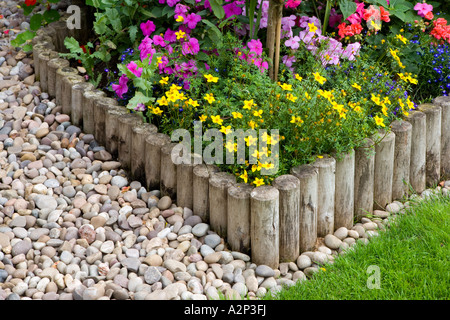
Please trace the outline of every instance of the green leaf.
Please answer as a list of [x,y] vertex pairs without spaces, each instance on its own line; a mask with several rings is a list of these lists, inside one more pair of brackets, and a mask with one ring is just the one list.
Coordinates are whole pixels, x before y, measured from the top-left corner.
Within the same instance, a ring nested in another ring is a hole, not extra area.
[[222,0],[210,0],[209,2],[215,16],[219,19],[223,19],[225,15],[225,12],[222,6]]
[[79,55],[83,54],[83,50],[80,48],[80,44],[79,43],[75,38],[71,37],[66,37],[64,41],[64,44],[67,49],[72,53],[79,54]]
[[48,0],[49,3],[57,3],[61,0]]
[[127,107],[129,109],[133,109],[140,103],[142,103],[146,105],[152,100],[151,97],[149,97],[145,96],[142,92],[138,91],[137,91],[132,99],[129,100]]
[[35,5],[31,6],[26,6],[25,3],[22,7],[24,11],[24,15],[28,16],[33,10],[35,7]]
[[109,20],[109,22],[112,26],[115,32],[121,32],[122,28],[122,24],[121,22],[119,13],[117,9],[115,9],[107,8],[105,12]]
[[107,19],[106,15],[96,13],[96,20],[93,25],[95,33],[99,35],[103,35],[104,34],[109,30],[106,25],[105,20],[107,20]]
[[197,59],[203,61],[208,61],[208,57],[209,58],[207,54],[204,52],[200,51],[196,56]]
[[223,40],[223,36],[221,32],[213,23],[208,20],[203,19],[202,22],[208,26],[209,26],[208,33],[208,34],[213,42],[216,42],[218,45],[220,47]]
[[29,30],[24,31],[26,32],[21,33],[22,36],[24,40],[30,40],[34,38],[36,34],[36,33]]
[[30,19],[30,29],[33,30],[38,30],[41,26],[42,21],[44,17],[40,14],[34,14]]
[[45,11],[43,16],[44,16],[45,21],[49,23],[57,21],[60,19],[60,15],[58,11],[54,9],[50,9],[50,10]]
[[129,27],[129,33],[131,42],[134,42],[136,39],[137,34],[138,30],[137,26],[135,25]]
[[394,10],[390,12],[392,13],[397,17],[404,22],[406,17],[405,13],[401,11],[398,11]]
[[29,52],[33,50],[33,48],[32,44],[27,44],[23,46],[22,50],[25,52]]
[[168,6],[165,6],[163,10],[162,11],[162,16],[166,15],[169,16],[170,14],[174,15],[174,9]]
[[344,0],[339,2],[339,6],[343,16],[344,21],[346,19],[351,15],[356,12],[357,6],[355,2],[346,0]]

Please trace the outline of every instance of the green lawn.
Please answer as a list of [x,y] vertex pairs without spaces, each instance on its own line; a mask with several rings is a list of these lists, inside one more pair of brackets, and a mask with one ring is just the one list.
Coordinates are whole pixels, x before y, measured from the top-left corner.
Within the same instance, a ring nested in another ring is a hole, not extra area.
[[[408,209],[407,214],[403,215],[386,232],[380,232],[380,236],[371,239],[369,245],[358,244],[355,251],[339,256],[333,264],[326,265],[325,270],[314,275],[313,279],[299,283],[290,288],[283,290],[273,297],[269,295],[265,299],[294,300],[304,300],[308,299],[321,300],[351,299],[358,300],[432,300],[450,299],[450,198],[441,196],[415,205]],[[375,285],[376,271],[369,269],[369,265],[379,269],[379,289],[373,288],[369,290],[368,285]]]

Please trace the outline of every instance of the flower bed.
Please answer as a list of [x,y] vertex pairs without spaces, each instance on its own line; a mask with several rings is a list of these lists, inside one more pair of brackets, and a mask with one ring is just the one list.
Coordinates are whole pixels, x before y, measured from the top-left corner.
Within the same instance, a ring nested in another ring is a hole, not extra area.
[[[163,19],[147,20],[138,25],[144,39],[140,42],[138,28],[128,28],[130,40],[140,45],[129,49],[122,57],[111,89],[133,114],[124,118],[126,108],[109,105],[104,106],[87,91],[80,100],[70,99],[72,112],[83,107],[83,128],[94,131],[105,118],[105,144],[114,144],[120,160],[136,175],[144,169],[147,184],[177,198],[178,205],[193,208],[195,213],[209,219],[213,228],[239,250],[250,250],[250,243],[243,246],[228,224],[242,214],[251,222],[243,233],[260,240],[259,231],[269,238],[251,244],[257,262],[276,265],[279,260],[289,260],[297,252],[279,254],[289,247],[309,250],[318,236],[325,236],[341,226],[351,226],[353,220],[373,211],[374,205],[384,208],[393,198],[392,189],[401,190],[393,197],[398,199],[407,194],[403,184],[409,180],[399,168],[411,167],[411,184],[418,193],[439,180],[439,173],[448,174],[449,153],[444,147],[449,141],[447,131],[439,129],[448,121],[447,98],[438,98],[432,108],[424,104],[429,86],[423,84],[423,77],[430,76],[425,65],[414,74],[413,55],[422,56],[422,62],[435,61],[429,53],[447,54],[444,42],[427,52],[429,43],[448,41],[448,27],[441,18],[433,19],[430,8],[423,5],[408,9],[416,11],[425,18],[394,33],[381,33],[381,22],[390,23],[389,8],[399,18],[398,8],[357,5],[355,13],[341,12],[348,18],[340,23],[338,11],[325,8],[330,13],[328,22],[304,15],[292,14],[282,19],[282,63],[275,83],[267,74],[270,64],[263,49],[263,40],[238,35],[254,28],[255,22],[263,30],[268,18],[267,1],[263,3],[258,15],[259,4],[251,1],[244,12],[243,2],[230,2],[222,7],[224,17],[215,2],[194,4],[174,2],[154,6],[151,14],[170,17],[173,30],[164,28]],[[169,163],[174,146],[167,137],[177,129],[184,129],[183,142],[195,153],[208,151],[218,168],[195,171],[192,163]],[[232,135],[239,129],[249,133],[244,139],[244,151],[239,154],[239,142],[219,140],[209,143],[204,135],[200,147],[196,149],[194,120],[216,137]],[[238,211],[231,211],[229,187],[237,182],[256,187],[252,192],[243,192],[243,197],[251,200]],[[447,92],[445,68],[437,66],[434,71],[440,76],[427,79],[441,84],[434,97]],[[82,51],[74,39],[66,39],[65,44],[73,52],[65,57],[96,58]],[[220,150],[225,155],[237,153],[238,157],[232,164],[211,154]],[[273,245],[272,256],[256,257],[263,243]],[[300,182],[289,187],[276,182],[290,175]],[[255,13],[256,21],[246,25],[243,12]],[[96,32],[107,34],[99,21],[100,13],[94,25]],[[324,37],[323,24],[330,30],[335,25],[336,39],[329,33]],[[287,2],[287,10],[298,9],[299,2]],[[148,131],[137,132],[135,128],[144,121]],[[421,28],[429,29],[431,35],[413,34]],[[375,153],[367,157],[365,143],[375,149]],[[146,135],[138,145],[133,138],[134,134]],[[412,124],[408,128],[396,124],[405,119]],[[120,29],[117,20],[110,19],[112,29]],[[97,118],[84,116],[91,107]],[[300,234],[299,239],[287,238],[289,233]],[[114,8],[105,8],[105,14],[113,15]],[[156,126],[160,133],[156,134],[149,123]],[[292,198],[286,196],[290,191],[298,195]],[[397,141],[404,131],[405,140]],[[376,136],[379,129],[389,129]],[[411,52],[410,42],[417,45]],[[418,91],[412,90],[412,85],[418,85]],[[223,172],[220,177],[211,170]],[[367,29],[363,37],[363,24]]]

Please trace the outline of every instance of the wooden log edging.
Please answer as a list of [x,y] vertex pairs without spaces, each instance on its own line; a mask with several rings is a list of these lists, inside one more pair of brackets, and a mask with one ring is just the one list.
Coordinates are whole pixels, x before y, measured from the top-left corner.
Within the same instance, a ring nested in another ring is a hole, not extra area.
[[47,76],[48,90],[48,94],[53,97],[56,97],[56,71],[60,68],[67,67],[71,66],[68,60],[61,58],[57,57],[48,61],[47,66]]
[[177,205],[181,207],[186,207],[192,209],[193,207],[193,170],[197,164],[201,163],[201,156],[194,154],[190,154],[186,157],[179,158],[180,161],[177,165]]
[[133,179],[139,181],[144,184],[146,183],[145,171],[146,165],[146,139],[148,136],[157,132],[157,127],[153,124],[141,122],[140,124],[132,128],[131,161],[130,167],[131,169],[131,175]]
[[210,212],[210,224],[212,229],[219,235],[225,239],[227,235],[227,202],[228,188],[236,183],[236,177],[230,173],[222,172],[212,173],[209,179],[209,196],[210,206],[209,210]]
[[82,106],[82,110],[83,128],[84,132],[88,134],[94,134],[95,129],[94,112],[94,103],[96,98],[101,97],[105,97],[106,95],[105,93],[97,89],[92,90],[83,92]]
[[[131,159],[136,160],[132,150],[140,149],[145,158],[143,171],[141,160],[139,170],[133,170],[133,161],[129,165],[133,178],[140,173],[145,175],[145,182],[149,188],[160,188],[162,194],[175,198],[179,188],[193,191],[191,208],[208,223],[209,206],[215,212],[227,210],[221,217],[226,219],[217,233],[226,238],[233,250],[250,253],[254,262],[276,267],[280,261],[296,259],[285,258],[297,245],[287,245],[287,226],[298,241],[299,252],[312,250],[317,239],[318,217],[319,208],[324,202],[322,198],[326,192],[318,191],[331,184],[321,180],[320,168],[308,165],[292,168],[291,173],[299,182],[298,200],[285,196],[287,191],[279,187],[275,180],[273,185],[255,188],[245,184],[237,184],[234,175],[231,179],[230,185],[218,192],[211,185],[212,176],[220,173],[216,166],[207,166],[211,171],[204,175],[206,165],[195,165],[187,171],[192,173],[192,179],[178,178],[187,182],[183,188],[177,179],[177,170],[181,178],[185,170],[174,164],[172,150],[176,144],[170,142],[170,136],[155,132],[147,134],[140,131],[142,124],[123,107],[119,107],[112,102],[108,104],[92,104],[95,99],[85,93],[94,91],[101,96],[105,94],[86,82],[70,83],[71,75],[60,74],[60,82],[50,75],[49,62],[55,60],[67,61],[58,57],[53,41],[58,33],[58,52],[62,39],[59,28],[47,27],[48,31],[39,31],[37,37],[33,40],[36,77],[41,80],[41,86],[63,106],[63,113],[71,114],[72,123],[82,127],[85,132],[94,134],[99,143],[106,145],[107,150],[119,157],[119,161],[124,162],[121,154],[124,150],[123,141],[131,141]],[[343,159],[335,162],[333,202],[334,225],[328,233],[343,226],[351,228],[354,215],[358,220],[368,212],[372,212],[376,203],[383,207],[384,203],[408,195],[408,184],[420,194],[427,186],[438,183],[441,176],[445,177],[450,174],[450,130],[446,130],[450,125],[450,97],[436,97],[431,104],[422,105],[405,121],[392,123],[393,142],[381,141],[389,146],[389,155],[393,150],[394,158],[392,170],[379,162],[383,154],[381,142],[372,153],[366,154],[367,149],[359,148]],[[389,193],[389,188],[378,179],[381,173],[392,172],[391,177],[387,173],[385,179],[392,180],[391,200],[388,195],[383,202],[378,200],[383,184],[383,192]],[[291,210],[288,214],[298,213],[299,224],[285,222],[287,208],[294,208],[298,204],[298,210]],[[135,125],[127,122],[124,136],[118,129],[124,116],[136,119]],[[278,241],[277,247],[258,251],[262,243],[267,243],[270,236],[272,245]],[[60,85],[61,91],[59,95],[51,91],[53,80]],[[90,117],[83,114],[85,109],[94,110]],[[93,120],[93,132],[87,132]],[[104,123],[96,123],[99,118],[105,119]],[[244,228],[239,232],[240,237],[236,235],[240,227]],[[341,213],[339,202],[344,207]],[[84,119],[88,122],[85,130]],[[65,68],[68,62],[62,62]],[[294,205],[285,205],[291,201]]]
[[97,142],[101,145],[105,145],[106,141],[106,116],[107,110],[113,107],[119,105],[116,99],[105,97],[98,97],[94,98],[93,105],[93,116],[95,120],[94,123],[94,135]]
[[61,98],[62,112],[71,116],[72,118],[72,109],[73,111],[72,102],[72,91],[75,84],[84,83],[85,81],[84,77],[80,75],[68,75],[63,78],[62,81],[61,94]]
[[394,164],[395,138],[395,134],[392,132],[385,132],[384,130],[380,130],[373,138],[374,141],[381,139],[375,146],[374,175],[374,209],[380,210],[384,210],[387,204],[392,203],[392,184]]

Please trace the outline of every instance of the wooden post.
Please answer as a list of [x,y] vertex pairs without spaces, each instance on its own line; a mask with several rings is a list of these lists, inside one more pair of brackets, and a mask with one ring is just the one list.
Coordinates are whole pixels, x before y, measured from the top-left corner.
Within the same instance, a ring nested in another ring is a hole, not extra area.
[[336,162],[335,181],[335,186],[334,229],[336,230],[341,227],[345,227],[350,230],[353,226],[354,216],[354,195],[355,161],[355,152],[352,148],[349,152],[339,155],[335,155]]
[[391,123],[392,132],[394,132],[395,136],[394,165],[393,168],[392,191],[392,199],[397,200],[401,200],[409,194],[410,172],[411,144],[412,126],[409,122],[397,120]]
[[69,50],[65,47],[64,43],[64,39],[68,36],[69,36],[69,30],[67,26],[67,24],[65,20],[60,20],[55,22],[51,23],[51,25],[54,29],[56,33],[55,36],[55,46],[57,51],[60,52],[65,53]]
[[258,265],[260,264],[264,264],[272,268],[277,268],[279,264],[279,191],[274,187],[265,185],[255,188],[251,193],[251,254],[252,262]]
[[363,145],[355,149],[355,168],[354,201],[354,208],[355,212],[354,215],[358,221],[369,213],[371,214],[373,211],[374,187],[374,167],[375,159],[374,150],[372,147],[374,143],[370,138],[366,138]]
[[176,157],[179,155],[173,155],[175,159],[172,159],[172,150],[179,143],[168,143],[161,147],[161,169],[160,184],[161,196],[168,196],[173,199],[176,195],[177,185],[177,167],[175,164]]
[[47,68],[48,89],[48,94],[52,97],[56,97],[56,72],[59,68],[68,67],[70,66],[70,62],[68,60],[61,58],[58,57],[50,60],[47,65],[48,69]]
[[131,170],[131,158],[132,136],[132,128],[137,125],[142,121],[138,115],[134,113],[129,113],[119,118],[119,122],[118,131],[119,131],[118,157],[119,162],[121,162],[123,168],[127,170]]
[[119,134],[118,130],[120,117],[121,117],[129,113],[126,108],[121,106],[116,105],[109,108],[106,113],[105,118],[105,147],[115,159],[118,157],[119,139]]
[[228,188],[227,205],[227,241],[232,250],[245,253],[249,253],[251,244],[250,234],[251,228],[251,218],[250,195],[252,190],[254,189],[251,185],[243,183],[238,183]]
[[426,186],[426,168],[425,170],[426,162],[426,116],[423,112],[417,111],[412,111],[406,120],[411,123],[412,127],[411,140],[410,174],[410,184],[412,189],[419,194],[425,190]]
[[380,131],[374,135],[373,140],[376,141],[383,139],[375,145],[374,179],[374,209],[382,210],[386,209],[386,205],[392,202],[392,189],[393,173],[394,161],[395,139],[395,134],[392,132],[387,133],[384,131]]
[[45,51],[50,51],[54,50],[54,46],[52,42],[44,41],[33,45],[33,65],[35,73],[36,80],[40,80],[40,71],[39,54]]
[[441,139],[441,108],[439,105],[429,104],[421,104],[418,109],[426,114],[426,183],[428,187],[436,186],[440,181]]
[[287,174],[287,175],[278,176],[273,182],[273,186],[278,189],[279,193],[279,260],[282,262],[286,262],[295,261],[298,257],[300,253],[299,232],[300,234],[300,182],[298,178],[292,175]]
[[189,161],[180,161],[177,164],[177,205],[181,207],[185,207],[193,209],[193,170],[197,164],[201,162],[201,156],[196,154],[188,154]]
[[291,168],[291,174],[297,177],[300,181],[300,193],[299,230],[300,230],[299,234],[300,252],[310,251],[314,249],[317,238],[317,221],[318,199],[318,168],[307,164]]
[[148,135],[145,140],[145,172],[147,188],[150,190],[158,189],[160,188],[161,174],[161,148],[165,145],[170,144],[171,139],[168,135],[161,133],[154,133]]
[[267,28],[267,35],[266,46],[269,50],[269,59],[271,59],[272,63],[269,68],[269,76],[273,81],[277,81],[277,73],[279,60],[279,47],[281,32],[281,25],[282,13],[284,1],[282,0],[269,0],[269,12]]
[[201,217],[203,222],[209,223],[209,210],[210,206],[209,197],[209,179],[212,174],[220,171],[217,166],[213,165],[200,164],[194,167],[193,172],[193,213]]
[[94,135],[96,140],[99,144],[105,146],[106,140],[106,114],[108,109],[113,106],[117,106],[117,100],[112,98],[104,97],[98,97],[94,99],[93,106],[93,115],[95,120],[94,123]]
[[41,28],[36,31],[36,35],[45,35],[50,37],[53,39],[54,39],[56,34],[56,30],[49,24],[44,27]]
[[82,106],[83,104],[83,131],[88,134],[94,134],[95,127],[93,109],[94,111],[94,104],[95,98],[105,96],[105,94],[102,90],[94,89],[96,90],[91,90],[83,92]]
[[74,76],[78,75],[78,73],[77,69],[69,67],[64,67],[57,69],[56,74],[55,88],[55,92],[56,104],[58,105],[62,105],[62,94],[63,78],[69,76]]
[[450,115],[450,97],[446,96],[441,96],[434,99],[433,103],[440,106],[442,108],[441,115],[441,159],[440,163],[441,169],[441,176],[444,180],[448,180],[450,177]]
[[149,135],[157,132],[157,127],[153,124],[141,122],[141,123],[137,125],[132,128],[132,134],[131,157],[131,175],[133,179],[144,183],[146,182],[145,175],[146,154],[145,150],[146,146],[146,139]]
[[48,68],[47,64],[50,60],[58,57],[59,56],[58,52],[54,51],[47,51],[47,50],[41,52],[38,57],[39,61],[40,79],[40,85],[43,93],[48,91]]
[[318,168],[318,200],[317,223],[317,235],[320,237],[325,237],[326,235],[334,232],[334,215],[335,193],[335,174],[336,160],[328,155],[324,155],[323,158],[318,158],[312,165]]
[[236,177],[229,173],[221,172],[217,172],[212,174],[209,180],[209,189],[210,211],[210,224],[212,229],[219,235],[224,238],[227,236],[227,197],[228,193],[227,191],[230,186],[236,183]]
[[72,97],[71,106],[72,104],[71,120],[74,125],[80,127],[82,126],[83,106],[82,101],[84,92],[94,90],[94,86],[88,82],[81,82],[73,85],[72,88]]
[[73,92],[72,91],[72,87],[76,84],[85,82],[85,78],[79,75],[68,75],[70,76],[65,76],[62,81],[62,91],[61,96],[62,112],[71,116],[72,116],[72,96]]

